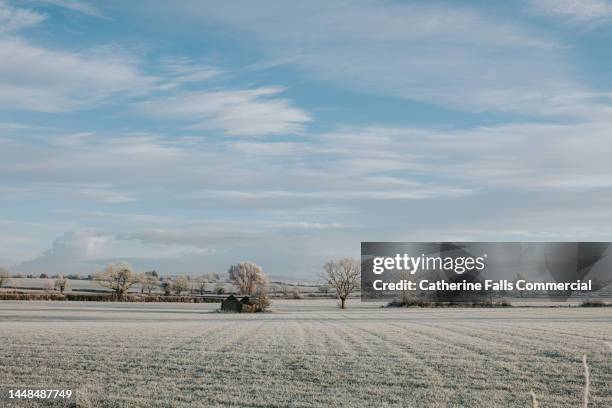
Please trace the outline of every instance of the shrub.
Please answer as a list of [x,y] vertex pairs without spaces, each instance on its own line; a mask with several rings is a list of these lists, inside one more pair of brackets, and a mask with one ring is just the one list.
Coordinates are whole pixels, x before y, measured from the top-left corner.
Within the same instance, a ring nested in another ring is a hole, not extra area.
[[435,308],[445,307],[450,308],[481,308],[504,307],[512,307],[511,303],[505,300],[499,302],[485,301],[459,302],[444,302],[425,299],[406,299],[402,300],[394,300],[388,303],[385,307],[412,307]]
[[268,310],[270,306],[271,303],[267,295],[264,291],[259,291],[256,295],[254,302],[258,312],[264,312]]
[[612,307],[612,303],[608,303],[598,300],[586,300],[582,302],[580,306],[583,307]]
[[127,302],[153,302],[196,303],[218,303],[222,300],[213,298],[198,298],[187,296],[136,295],[134,294],[124,295],[120,300],[114,293],[94,294],[70,293],[63,294],[56,292],[40,292],[36,293],[28,292],[24,293],[12,291],[13,292],[0,292],[0,300],[27,300],[64,301],[87,301],[110,302],[120,301]]
[[290,299],[298,300],[303,298],[303,297],[298,287],[294,287],[291,292],[290,295]]

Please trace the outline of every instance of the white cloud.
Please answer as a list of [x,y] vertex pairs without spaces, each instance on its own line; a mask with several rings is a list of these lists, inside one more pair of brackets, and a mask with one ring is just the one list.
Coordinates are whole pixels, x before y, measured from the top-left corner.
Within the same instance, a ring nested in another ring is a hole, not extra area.
[[75,0],[29,0],[32,2],[37,3],[48,4],[63,8],[69,10],[75,11],[91,17],[106,18],[100,10],[89,2],[85,1]]
[[19,263],[11,269],[28,273],[39,273],[43,272],[50,273],[74,273],[89,274],[99,271],[110,262],[125,259],[174,259],[194,249],[190,246],[178,245],[162,245],[155,243],[143,243],[132,240],[126,240],[115,235],[87,230],[80,230],[76,231],[69,231],[53,240],[52,247],[33,259]]
[[106,51],[102,52],[73,53],[66,51],[55,51],[38,47],[22,40],[11,38],[0,38],[0,107],[11,109],[26,109],[47,112],[59,112],[89,108],[114,96],[125,96],[142,94],[153,86],[156,79],[142,74],[131,61]]
[[128,194],[122,193],[106,188],[85,188],[78,191],[80,195],[105,203],[118,204],[132,202],[137,201],[134,197]]
[[248,154],[259,156],[285,156],[290,155],[308,148],[308,147],[303,144],[287,142],[264,143],[252,142],[229,142],[228,146],[238,152]]
[[8,33],[20,30],[21,29],[33,26],[45,20],[46,16],[43,14],[35,11],[22,8],[16,8],[11,6],[4,1],[0,0],[0,33]]
[[286,100],[277,96],[284,90],[280,88],[268,87],[245,90],[233,90],[193,92],[181,92],[169,97],[154,99],[137,104],[137,110],[151,116],[183,119],[188,121],[191,129],[220,129],[228,134],[241,136],[248,135],[292,134],[303,133],[305,124],[311,121],[309,115]]
[[531,0],[532,5],[536,10],[549,15],[568,19],[577,22],[600,22],[609,20],[612,16],[612,4],[606,0]]
[[166,74],[169,82],[166,86],[169,89],[188,83],[206,82],[223,74],[223,72],[217,68],[200,63],[184,57],[177,57],[171,58],[167,57],[162,60],[161,63]]
[[4,186],[0,185],[0,201],[17,201],[30,199],[43,198],[47,200],[68,199],[72,200],[83,199],[102,203],[115,204],[119,204],[137,201],[133,194],[118,191],[111,186],[104,184],[78,183],[40,182],[22,183],[18,186]]
[[[434,129],[412,128],[368,128],[346,129],[322,138],[334,141],[330,146],[340,147],[339,143],[346,145],[345,149],[351,151],[352,140],[363,135],[367,138],[390,138],[394,141],[388,149],[392,152],[408,152],[405,157],[406,169],[418,180],[421,175],[432,181],[451,183],[466,189],[497,188],[531,191],[535,190],[586,191],[612,187],[612,167],[608,159],[612,152],[610,137],[611,121],[596,121],[584,123],[564,124],[538,124],[530,123],[501,125],[452,131],[438,131]],[[358,158],[369,153],[366,149],[353,147]],[[373,177],[381,183],[399,183],[386,177]],[[385,156],[373,151],[373,155],[384,162]],[[360,160],[351,164],[358,169]],[[390,156],[392,163],[400,159]]]
[[[519,237],[563,237],[569,227],[581,236],[603,238],[611,232],[602,226],[611,212],[601,212],[612,196],[610,121],[574,124],[514,124],[446,131],[428,128],[344,127],[333,132],[309,136],[307,141],[279,147],[277,156],[258,151],[263,143],[246,146],[246,150],[234,149],[231,142],[201,138],[184,140],[144,134],[106,135],[91,133],[34,136],[27,134],[8,137],[0,152],[0,173],[12,183],[0,182],[0,196],[8,206],[37,202],[66,224],[49,228],[43,233],[49,243],[49,231],[86,231],[83,236],[60,239],[51,253],[20,266],[20,271],[59,270],[66,266],[82,273],[94,271],[112,259],[126,258],[140,270],[152,268],[173,273],[198,273],[204,265],[220,272],[237,259],[252,259],[277,274],[316,271],[327,257],[356,255],[355,236],[372,240],[443,239],[462,237],[492,239]],[[35,259],[41,252],[39,239],[34,243],[13,244],[0,252],[0,259]],[[19,237],[38,228],[8,225],[2,229]],[[135,198],[136,204],[122,205]],[[118,207],[123,213],[109,212]]]
[[[297,6],[282,2],[213,4],[192,1],[184,2],[178,14],[183,16],[179,23],[192,22],[198,28],[203,20],[232,29],[237,37],[260,51],[268,59],[288,61],[317,78],[334,82],[350,90],[398,97],[432,103],[459,110],[476,111],[497,111],[528,115],[571,116],[598,114],[602,108],[590,90],[576,81],[573,64],[566,48],[542,31],[535,31],[517,21],[497,19],[471,8],[450,4],[416,4],[401,2],[368,2],[352,1],[339,3],[316,1]],[[159,12],[166,13],[166,6],[157,2]]]
[[417,183],[412,184],[410,189],[354,190],[299,191],[291,190],[266,190],[248,191],[226,190],[215,190],[203,192],[201,196],[208,197],[218,197],[226,199],[243,201],[254,200],[272,200],[295,199],[301,200],[307,199],[333,201],[378,200],[405,200],[424,199],[447,196],[459,196],[469,194],[470,190],[453,187],[443,187],[420,185]]

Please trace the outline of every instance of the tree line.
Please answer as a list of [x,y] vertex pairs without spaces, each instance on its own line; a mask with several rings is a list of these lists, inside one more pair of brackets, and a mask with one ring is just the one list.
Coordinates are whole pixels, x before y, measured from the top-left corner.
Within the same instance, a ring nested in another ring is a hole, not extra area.
[[[186,291],[198,293],[202,296],[210,286],[216,284],[215,292],[221,295],[225,291],[224,287],[219,285],[222,281],[218,274],[212,273],[197,277],[181,276],[173,278],[160,278],[156,271],[136,273],[128,262],[120,261],[109,265],[101,272],[94,274],[91,278],[96,281],[102,286],[112,291],[118,300],[124,299],[133,286],[139,285],[141,294],[151,294],[159,289],[167,296],[172,294],[179,295]],[[323,293],[333,290],[340,302],[340,308],[344,309],[349,295],[359,287],[360,275],[360,263],[356,260],[347,258],[336,261],[329,261],[324,265],[321,277],[322,283],[319,287],[319,291]],[[251,262],[241,262],[228,267],[228,280],[237,290],[240,295],[255,296],[260,297],[264,296],[270,288],[269,281],[261,266]],[[63,294],[70,286],[71,275],[66,276],[60,274],[54,276],[53,280],[49,282],[47,289],[54,289]],[[6,269],[0,267],[0,288],[8,282],[10,275]],[[295,286],[291,293],[294,299],[302,298]]]

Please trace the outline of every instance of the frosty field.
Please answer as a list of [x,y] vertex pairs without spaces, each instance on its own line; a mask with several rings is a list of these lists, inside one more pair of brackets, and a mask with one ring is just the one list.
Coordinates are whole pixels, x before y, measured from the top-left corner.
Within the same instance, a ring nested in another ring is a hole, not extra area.
[[[535,392],[543,407],[580,407],[584,380],[581,356],[587,354],[591,372],[591,407],[612,407],[612,350],[604,343],[612,340],[612,311],[608,308],[423,309],[381,309],[378,304],[363,304],[354,299],[342,313],[331,300],[274,301],[272,314],[239,315],[215,313],[216,304],[161,304],[49,302],[0,302],[0,387],[69,386],[76,390],[78,407],[204,407],[227,406],[272,407],[460,407],[530,407],[530,390]],[[5,403],[7,407],[26,404]]]

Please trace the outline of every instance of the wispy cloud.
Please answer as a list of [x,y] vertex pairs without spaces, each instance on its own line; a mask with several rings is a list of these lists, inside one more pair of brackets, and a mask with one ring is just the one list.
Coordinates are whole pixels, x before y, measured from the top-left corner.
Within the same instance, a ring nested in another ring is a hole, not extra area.
[[12,7],[4,1],[0,0],[0,33],[8,33],[20,30],[21,29],[33,26],[45,20],[47,15],[29,9]]
[[412,185],[410,189],[405,189],[397,190],[393,189],[381,190],[339,190],[317,191],[274,190],[256,191],[238,191],[234,190],[208,191],[201,193],[205,197],[218,197],[226,199],[245,201],[254,200],[271,200],[294,199],[301,200],[308,199],[332,201],[377,200],[406,200],[425,199],[446,196],[456,196],[470,194],[470,190],[451,187],[441,187],[417,185]]
[[63,8],[69,10],[77,12],[92,17],[103,18],[107,18],[98,8],[89,2],[84,0],[29,0],[29,2],[34,3],[43,4],[47,4]]
[[[455,5],[349,1],[340,4],[321,1],[296,6],[275,1],[256,4],[245,2],[220,5],[193,1],[184,3],[180,13],[184,21],[209,21],[234,30],[235,35],[259,50],[267,58],[292,61],[293,65],[315,78],[332,82],[350,90],[433,103],[454,109],[473,112],[494,111],[526,115],[570,115],[577,104],[566,95],[576,95],[588,91],[573,79],[570,60],[563,46],[556,40],[517,21],[498,20],[473,8]],[[165,8],[158,3],[157,7],[164,12]]]
[[271,143],[259,142],[245,142],[241,141],[239,142],[229,142],[228,145],[231,149],[241,153],[259,156],[286,156],[309,148],[303,144],[287,142],[275,142]]
[[204,130],[219,129],[230,135],[244,136],[254,135],[294,134],[303,132],[306,124],[312,120],[306,112],[294,106],[287,100],[279,97],[284,88],[271,87],[243,90],[231,90],[192,92],[181,92],[168,97],[149,100],[137,104],[136,108],[139,112],[156,117],[176,118],[187,122],[188,128]]
[[107,52],[77,53],[42,48],[31,44],[23,40],[0,37],[0,107],[7,109],[24,109],[47,112],[57,112],[84,109],[105,101],[114,96],[140,95],[154,85],[156,79],[141,73],[131,61]]
[[161,62],[164,73],[165,71],[167,81],[166,88],[169,89],[190,83],[205,82],[217,77],[223,74],[223,71],[215,67],[194,61],[191,59],[183,57],[166,57]]
[[133,202],[137,200],[132,194],[125,192],[121,192],[107,184],[83,183],[38,182],[32,183],[24,183],[17,186],[8,186],[0,185],[1,201],[20,201],[32,199],[40,199],[44,198],[48,200],[61,199],[69,199],[75,202],[80,199],[111,204],[119,204]]
[[612,3],[606,0],[531,0],[531,4],[536,11],[555,17],[563,18],[571,21],[585,23],[600,23],[605,21],[609,21],[612,17]]

